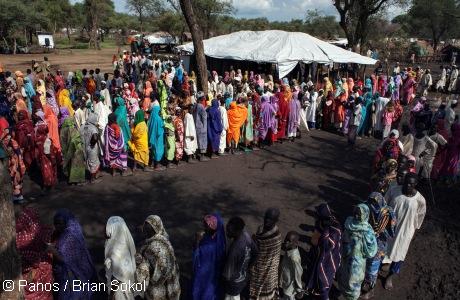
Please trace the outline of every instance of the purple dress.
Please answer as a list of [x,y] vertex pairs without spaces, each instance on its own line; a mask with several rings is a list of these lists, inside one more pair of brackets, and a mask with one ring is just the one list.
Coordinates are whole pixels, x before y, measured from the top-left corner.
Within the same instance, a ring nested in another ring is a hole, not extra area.
[[300,114],[299,114],[301,107],[298,97],[299,92],[297,91],[293,93],[291,101],[289,103],[289,107],[288,136],[291,137],[295,137],[298,129],[299,125]]
[[207,112],[207,129],[208,143],[210,143],[213,152],[217,152],[219,150],[221,133],[223,129],[219,107],[219,104],[218,100],[214,99],[211,106]]
[[95,269],[84,239],[82,228],[72,213],[66,209],[59,209],[53,219],[60,219],[64,221],[66,227],[56,240],[56,249],[63,261],[58,261],[54,263],[53,269],[55,282],[59,284],[59,290],[57,293],[57,299],[70,300],[82,300],[91,299],[93,292],[86,290],[82,291],[72,288],[72,282],[78,280],[85,283],[92,283],[97,282],[97,277]]
[[269,101],[269,97],[264,95],[261,99],[260,118],[259,120],[258,133],[260,140],[265,140],[269,129],[272,129],[272,131],[275,131],[276,125],[276,121],[275,117],[276,111],[274,105],[272,105]]

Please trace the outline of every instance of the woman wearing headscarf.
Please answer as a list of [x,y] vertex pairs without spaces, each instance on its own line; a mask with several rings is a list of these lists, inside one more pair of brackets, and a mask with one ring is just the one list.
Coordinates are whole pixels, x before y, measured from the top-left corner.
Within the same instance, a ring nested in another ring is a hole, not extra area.
[[132,131],[131,139],[128,143],[129,149],[133,153],[134,159],[134,163],[133,170],[137,169],[136,168],[136,164],[141,166],[141,167],[145,172],[151,170],[148,168],[149,160],[148,134],[147,125],[145,121],[144,114],[144,110],[137,110],[134,121],[134,127]]
[[63,164],[63,172],[68,178],[68,184],[80,184],[85,182],[85,158],[83,142],[79,131],[76,129],[74,117],[67,116],[63,121],[60,132],[60,140],[62,148]]
[[165,140],[165,157],[168,169],[169,168],[173,168],[177,167],[171,162],[174,160],[175,156],[176,137],[175,132],[175,128],[173,122],[173,118],[172,116],[168,114],[164,120]]
[[379,93],[374,93],[374,95],[369,91],[367,91],[364,96],[364,101],[362,105],[361,114],[361,120],[360,124],[358,128],[358,135],[361,135],[360,136],[364,135],[368,136],[369,134],[370,129],[372,125],[372,117],[373,113],[374,99],[376,99],[380,98],[380,97]]
[[57,183],[57,166],[56,151],[50,139],[48,139],[48,127],[45,118],[44,113],[40,110],[35,113],[36,122],[34,130],[35,132],[35,144],[34,142],[35,149],[34,153],[36,162],[40,169],[42,177],[42,183],[43,187],[49,189]]
[[108,117],[108,125],[107,125],[104,133],[105,137],[104,160],[105,165],[111,168],[112,176],[115,176],[115,171],[120,170],[123,174],[127,167],[127,154],[125,150],[125,143],[123,133],[117,123],[117,118],[115,114],[111,113]]
[[247,108],[243,106],[235,104],[237,102],[232,102],[229,109],[227,113],[228,117],[229,127],[227,131],[227,144],[231,147],[231,152],[233,155],[236,149],[237,149],[240,138],[240,130],[242,125],[246,122],[247,116]]
[[160,106],[156,105],[152,107],[150,117],[148,123],[148,142],[152,152],[152,163],[154,166],[155,170],[164,170],[160,164],[164,154],[164,124],[163,120],[160,116]]
[[152,85],[151,85],[150,81],[146,81],[145,84],[144,93],[143,91],[144,98],[142,104],[142,108],[144,112],[148,112],[150,108],[151,100],[151,95],[153,91]]
[[53,234],[55,241],[55,245],[48,247],[50,252],[53,256],[54,282],[59,284],[59,290],[57,291],[55,299],[60,300],[76,299],[81,300],[88,300],[92,298],[92,292],[87,289],[62,288],[74,280],[78,280],[82,282],[96,282],[97,275],[89,252],[85,242],[83,231],[79,223],[73,214],[68,209],[59,209],[54,216],[54,224],[55,230]]
[[36,93],[32,83],[31,84],[31,80],[27,77],[25,77],[24,80],[24,88],[26,96],[26,100],[29,113],[33,112],[32,111],[32,105],[33,99],[36,95]]
[[94,178],[98,171],[100,166],[100,162],[99,158],[100,150],[98,140],[99,142],[99,131],[97,127],[97,120],[98,116],[94,113],[90,113],[86,121],[85,125],[80,128],[80,133],[82,138],[86,163],[86,167],[92,176],[91,180],[93,181],[96,178]]
[[261,142],[265,141],[270,130],[272,131],[272,132],[276,130],[274,122],[275,120],[276,111],[273,105],[272,106],[270,102],[268,96],[264,95],[261,99],[260,121],[257,129],[258,131],[258,135],[259,139]]
[[312,246],[309,253],[309,265],[306,280],[306,289],[314,295],[318,295],[323,299],[329,299],[329,291],[332,286],[336,272],[340,265],[341,261],[341,231],[340,224],[331,211],[328,205],[324,203],[316,207],[316,219],[315,230],[312,237]]
[[393,238],[395,233],[396,220],[393,208],[387,204],[384,197],[379,192],[374,192],[370,194],[366,203],[370,210],[369,223],[374,230],[377,241],[377,253],[374,257],[367,259],[364,283],[364,288],[365,294],[361,295],[361,298],[365,299],[369,299],[373,297],[373,290],[377,281],[378,273],[382,261],[387,253],[387,248],[389,239]]
[[278,121],[277,136],[277,140],[281,141],[285,139],[287,133],[286,132],[289,114],[290,102],[292,98],[292,93],[287,85],[281,85],[281,91],[277,93],[277,98],[279,99],[278,106],[279,106],[278,113]]
[[44,114],[47,125],[49,131],[48,135],[53,145],[59,153],[60,151],[61,153],[61,147],[59,137],[59,129],[57,116],[49,105],[46,105],[44,109]]
[[322,129],[325,130],[330,129],[332,124],[332,119],[334,111],[334,98],[333,93],[331,90],[327,95],[326,101],[324,102],[322,110],[322,117],[323,115],[322,122]]
[[43,107],[46,106],[47,102],[46,95],[46,91],[45,82],[41,79],[39,79],[37,86],[37,93],[39,96],[39,97],[41,104]]
[[225,263],[226,241],[223,221],[219,214],[214,214],[210,215],[206,215],[203,220],[204,231],[199,233],[192,258],[193,269],[192,290],[192,300],[199,300],[206,299],[209,300],[216,300],[221,299],[223,290],[220,285],[222,272],[223,267]]
[[115,106],[114,115],[115,113],[117,123],[121,130],[125,144],[125,149],[127,149],[128,142],[131,138],[131,132],[127,117],[127,112],[125,103],[123,99],[119,96],[117,96],[114,101]]
[[47,245],[51,240],[51,228],[42,225],[36,211],[31,208],[19,206],[20,211],[17,215],[15,224],[16,228],[16,246],[21,259],[22,274],[22,278],[27,279],[27,284],[24,288],[24,295],[26,300],[34,300],[38,299],[49,300],[53,300],[53,294],[52,290],[40,289],[34,289],[38,284],[49,285],[53,284],[53,277],[52,260],[47,251]]
[[343,254],[343,258],[339,272],[338,279],[339,288],[346,300],[356,300],[360,297],[362,283],[365,277],[366,260],[375,256],[378,250],[376,237],[372,226],[368,223],[369,217],[369,207],[365,204],[358,204],[352,217],[347,217],[345,224],[345,228],[342,240]]
[[58,116],[59,112],[59,108],[56,98],[54,90],[51,87],[46,90],[46,102],[47,106],[51,107],[52,110],[55,115]]
[[163,118],[166,116],[167,112],[166,113],[167,105],[167,100],[168,96],[167,95],[167,90],[164,82],[161,78],[157,83],[158,93],[158,99],[160,104],[161,110],[161,117]]
[[68,111],[71,117],[72,116],[74,115],[74,110],[72,106],[72,103],[70,99],[70,94],[68,89],[62,89],[59,93],[58,99],[59,105],[60,107],[64,107],[67,108]]
[[333,86],[328,77],[326,77],[325,76],[323,85],[324,94],[327,95],[330,93],[328,92],[333,92]]
[[149,300],[179,300],[181,291],[179,281],[179,269],[174,252],[174,250],[169,240],[169,237],[164,228],[161,218],[155,215],[150,215],[145,221],[143,227],[143,231],[145,238],[136,256],[136,262],[137,266],[136,273],[137,282],[145,282],[146,290],[144,293],[144,299]]
[[183,121],[181,117],[182,112],[180,108],[176,107],[175,111],[175,115],[173,117],[173,121],[175,136],[175,158],[177,165],[181,161],[184,153],[184,125]]
[[207,110],[208,117],[207,118],[207,128],[208,142],[211,147],[212,152],[218,153],[220,144],[220,136],[223,129],[220,111],[219,110],[219,102],[217,99],[213,99],[211,106]]
[[16,124],[15,123],[14,137],[22,151],[24,163],[27,169],[29,169],[33,161],[34,157],[34,153],[35,135],[34,126],[31,120],[30,120],[28,112],[24,110],[20,110],[17,115],[18,120]]
[[242,129],[244,134],[243,139],[244,137],[244,142],[246,149],[249,149],[249,147],[254,140],[254,125],[253,110],[253,106],[252,97],[249,97],[243,101],[245,101],[245,106],[247,106],[247,119]]
[[288,135],[292,142],[297,136],[297,131],[299,127],[300,111],[301,107],[299,99],[298,100],[299,95],[299,91],[295,90],[292,94],[292,98],[289,104],[289,119],[287,131]]
[[[108,219],[106,226],[106,237],[104,253],[105,255],[105,259],[104,263],[107,282],[107,286],[111,286],[116,281],[118,285],[121,284],[125,284],[128,286],[135,283],[135,275],[136,269],[135,256],[136,250],[132,236],[123,218],[117,216],[113,216]],[[129,289],[124,292],[120,289],[109,293],[110,299],[119,300],[134,300],[134,296],[133,291]]]
[[[22,190],[23,180],[26,170],[26,168],[22,156],[22,152],[16,140],[8,133],[5,134],[5,128],[4,124],[1,129],[0,136],[0,143],[2,143],[3,148],[8,154],[8,166],[9,174],[11,178],[12,190],[12,196],[13,201],[18,202],[22,202],[23,200]],[[7,122],[5,122],[7,126],[6,125],[7,129],[9,126]]]
[[415,72],[411,71],[413,72],[409,72],[408,77],[405,81],[402,88],[403,90],[402,100],[401,101],[403,105],[406,105],[410,104],[415,95],[414,94],[415,88],[417,84],[414,78],[415,76]]

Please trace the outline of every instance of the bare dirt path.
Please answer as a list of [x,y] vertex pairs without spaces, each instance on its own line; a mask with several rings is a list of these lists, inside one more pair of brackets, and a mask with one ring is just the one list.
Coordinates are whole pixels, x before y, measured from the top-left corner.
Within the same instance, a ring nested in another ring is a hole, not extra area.
[[[377,141],[373,139],[358,140],[358,148],[354,151],[345,151],[346,139],[324,131],[314,131],[293,143],[278,144],[265,150],[237,156],[229,156],[194,165],[187,165],[160,173],[141,173],[133,177],[112,177],[105,175],[101,183],[82,187],[70,186],[62,183],[48,196],[36,199],[32,204],[38,208],[45,221],[51,223],[54,210],[63,207],[70,208],[81,221],[95,262],[102,268],[104,240],[103,229],[109,216],[118,215],[124,218],[137,240],[137,228],[149,214],[157,214],[161,216],[171,239],[180,263],[184,299],[188,299],[187,295],[191,274],[191,251],[194,232],[200,228],[201,219],[204,214],[216,211],[220,212],[226,221],[233,216],[238,215],[244,218],[252,233],[261,222],[264,210],[272,205],[281,209],[280,227],[284,236],[289,230],[296,230],[301,233],[304,251],[308,249],[308,242],[314,220],[304,212],[325,201],[336,211],[342,221],[351,213],[353,206],[368,195],[368,183],[370,176],[370,166]],[[429,202],[428,216],[422,228],[417,234],[411,247],[401,275],[395,282],[395,289],[390,292],[384,291],[379,284],[375,299],[459,299],[459,239],[458,214],[458,190],[436,190],[438,206],[435,210]],[[39,192],[36,185],[28,181],[25,196],[37,196]]]

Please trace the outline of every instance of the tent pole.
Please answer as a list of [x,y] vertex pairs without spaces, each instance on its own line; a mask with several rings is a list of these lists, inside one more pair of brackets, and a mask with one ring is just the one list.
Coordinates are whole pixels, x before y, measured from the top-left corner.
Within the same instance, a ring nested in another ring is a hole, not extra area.
[[319,85],[319,81],[318,83],[319,78],[319,74],[320,70],[319,66],[317,66],[316,79],[316,89],[318,89]]

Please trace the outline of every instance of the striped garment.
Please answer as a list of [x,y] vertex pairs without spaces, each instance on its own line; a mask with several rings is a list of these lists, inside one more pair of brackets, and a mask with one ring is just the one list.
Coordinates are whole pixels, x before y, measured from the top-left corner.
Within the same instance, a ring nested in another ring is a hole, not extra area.
[[257,256],[255,261],[251,268],[250,279],[250,299],[257,299],[261,300],[266,299],[274,300],[279,299],[279,279],[278,275],[282,240],[278,227],[276,226],[268,232],[263,232],[263,227],[260,227],[255,237],[255,243],[257,244],[258,250]]
[[110,126],[106,126],[105,133],[105,142],[104,161],[105,165],[111,168],[123,170],[127,170],[127,154],[124,148],[125,143],[122,130],[118,130],[118,138],[117,135],[117,131],[112,128],[111,126],[119,126],[115,124],[110,125]]

